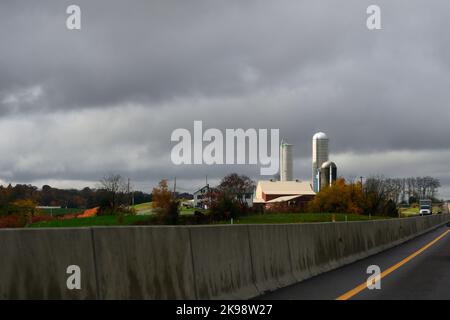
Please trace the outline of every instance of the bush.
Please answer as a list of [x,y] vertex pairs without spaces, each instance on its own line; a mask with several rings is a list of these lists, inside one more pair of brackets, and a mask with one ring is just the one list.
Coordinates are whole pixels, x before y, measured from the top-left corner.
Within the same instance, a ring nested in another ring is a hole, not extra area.
[[270,207],[265,208],[264,212],[271,213],[304,213],[307,211],[305,207],[305,204],[301,203],[296,205],[290,205],[286,203],[282,202],[283,203],[275,203],[270,205]]
[[37,216],[32,217],[32,223],[34,223],[46,221],[51,221],[57,219],[49,215],[39,215]]
[[[29,218],[24,214],[13,214],[15,215],[1,216],[0,219],[0,228],[22,228],[26,226],[29,221]],[[39,216],[35,216],[31,217],[31,223],[35,223],[38,222],[55,220],[55,218],[48,215],[37,215]]]
[[226,192],[216,192],[212,198],[211,202],[210,211],[210,219],[213,221],[217,221],[230,220],[231,218],[235,219],[240,216],[248,214],[250,210],[246,204],[239,201]]
[[21,228],[25,226],[26,224],[26,220],[23,216],[15,215],[7,215],[9,216],[4,216],[0,217],[0,228]]
[[162,215],[162,219],[164,222],[164,224],[175,225],[178,223],[179,213],[180,213],[179,209],[179,205],[180,205],[179,201],[175,199],[171,199],[169,202],[168,207],[167,207],[160,211],[159,215],[160,214]]
[[115,210],[108,206],[103,206],[99,208],[97,212],[97,216],[107,216],[116,215],[118,216],[123,215],[121,216],[128,215],[135,215],[137,211],[133,208],[124,206],[120,206],[115,209]]
[[398,217],[398,210],[396,205],[394,201],[390,200],[385,203],[383,210],[383,215],[385,216],[394,217]]

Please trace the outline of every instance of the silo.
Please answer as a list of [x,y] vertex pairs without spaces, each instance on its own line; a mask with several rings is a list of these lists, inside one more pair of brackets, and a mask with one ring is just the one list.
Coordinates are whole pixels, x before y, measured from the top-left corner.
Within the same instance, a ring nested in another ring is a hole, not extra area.
[[326,161],[328,162],[323,163],[320,169],[320,188],[319,190],[327,186],[330,186],[336,181],[337,177],[337,167],[335,163],[331,161]]
[[293,179],[293,145],[282,141],[280,147],[280,181],[292,181]]
[[312,141],[312,178],[314,190],[316,192],[318,192],[320,188],[320,169],[323,163],[328,162],[329,152],[328,145],[329,141],[327,136],[324,132],[319,132],[314,135]]

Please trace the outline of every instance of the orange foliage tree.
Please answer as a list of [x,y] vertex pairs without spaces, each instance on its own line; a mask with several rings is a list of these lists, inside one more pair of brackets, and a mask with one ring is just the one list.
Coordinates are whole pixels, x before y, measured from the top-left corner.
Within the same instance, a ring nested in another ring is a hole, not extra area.
[[346,183],[345,179],[339,178],[335,183],[328,187],[323,188],[320,192],[316,194],[315,198],[310,202],[308,207],[310,212],[346,213],[359,214],[363,213],[364,195],[362,187],[360,183]]
[[152,206],[158,214],[160,214],[166,224],[177,224],[178,219],[179,215],[179,202],[169,189],[168,186],[167,180],[161,180],[158,185],[158,187],[153,188],[152,195]]
[[13,205],[13,206],[17,211],[19,215],[26,219],[27,222],[31,224],[33,217],[39,213],[36,202],[30,199],[20,199],[22,200],[17,200],[11,204]]
[[161,180],[158,185],[158,187],[153,188],[152,195],[152,207],[155,209],[160,209],[167,210],[170,204],[170,202],[172,198],[172,193],[169,189],[167,180]]

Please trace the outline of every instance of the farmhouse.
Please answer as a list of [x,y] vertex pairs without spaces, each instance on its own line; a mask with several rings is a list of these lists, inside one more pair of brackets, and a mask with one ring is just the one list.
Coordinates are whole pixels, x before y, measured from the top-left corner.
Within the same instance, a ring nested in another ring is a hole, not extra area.
[[206,184],[206,185],[197,190],[193,193],[193,204],[194,208],[199,208],[206,209],[208,208],[209,198],[208,198],[210,190],[209,184]]

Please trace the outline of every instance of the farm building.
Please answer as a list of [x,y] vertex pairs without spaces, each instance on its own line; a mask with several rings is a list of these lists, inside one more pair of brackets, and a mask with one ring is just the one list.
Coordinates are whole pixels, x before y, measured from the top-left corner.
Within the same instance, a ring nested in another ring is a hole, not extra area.
[[256,188],[255,197],[252,202],[256,205],[262,205],[266,207],[272,204],[283,203],[295,205],[301,205],[302,203],[306,203],[312,200],[316,195],[310,182],[296,181],[259,181]]

